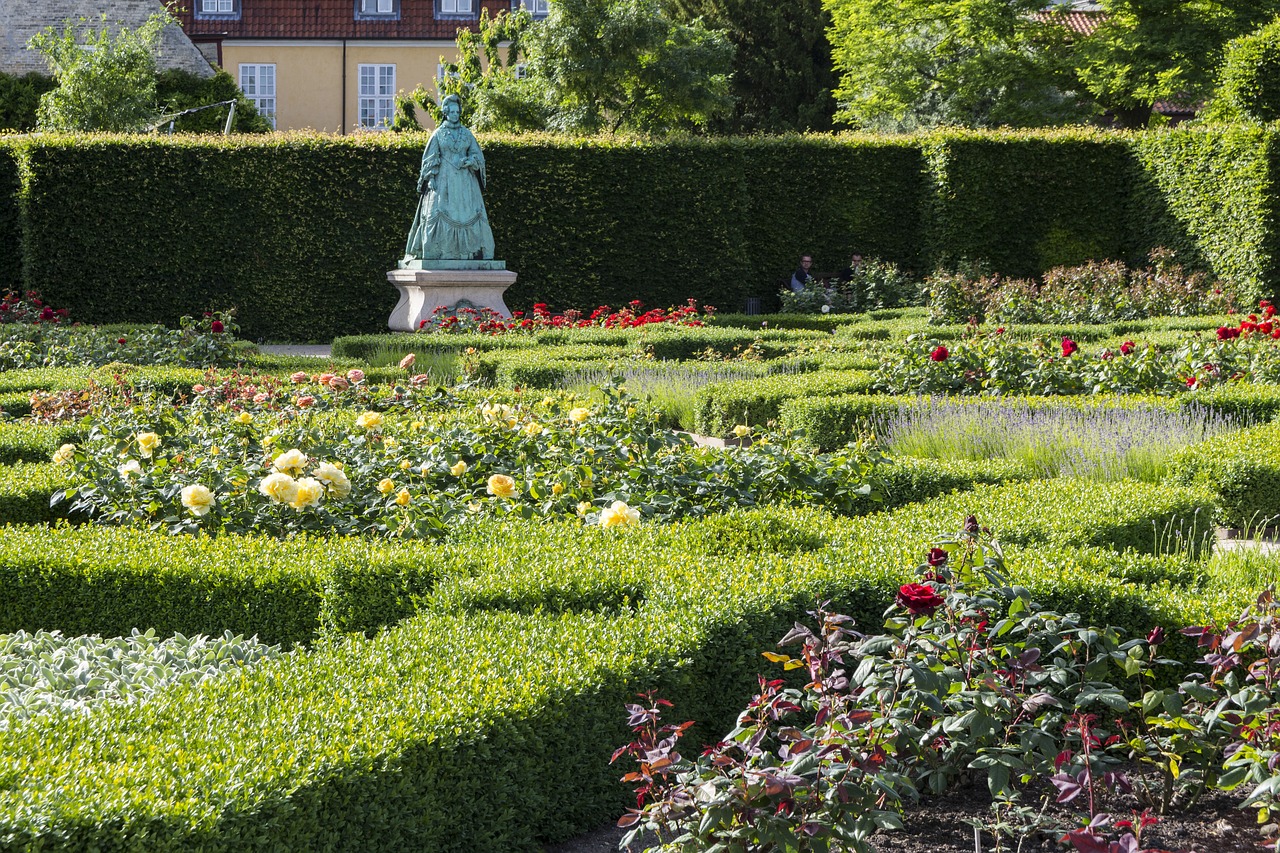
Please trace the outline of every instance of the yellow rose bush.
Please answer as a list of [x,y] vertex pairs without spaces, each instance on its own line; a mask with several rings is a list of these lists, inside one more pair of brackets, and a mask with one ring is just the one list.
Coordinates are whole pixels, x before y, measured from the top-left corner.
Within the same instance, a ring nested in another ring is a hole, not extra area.
[[372,397],[357,401],[358,409],[292,405],[278,395],[260,402],[203,394],[176,408],[167,397],[139,397],[130,407],[103,411],[86,441],[60,455],[86,485],[56,498],[104,523],[136,524],[173,533],[200,531],[256,532],[283,537],[306,531],[416,538],[443,536],[453,527],[498,514],[530,518],[579,518],[584,524],[615,528],[758,505],[762,495],[775,502],[817,505],[844,512],[866,511],[880,455],[871,443],[817,456],[785,437],[748,448],[701,449],[682,436],[657,426],[617,389],[605,388],[590,408],[551,398],[539,402],[466,404],[448,396],[383,398],[384,409],[367,408]]

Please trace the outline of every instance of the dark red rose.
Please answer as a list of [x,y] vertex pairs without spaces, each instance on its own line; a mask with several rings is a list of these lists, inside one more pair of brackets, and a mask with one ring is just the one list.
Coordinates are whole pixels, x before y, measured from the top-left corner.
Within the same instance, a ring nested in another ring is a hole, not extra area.
[[1005,333],[1005,327],[1001,326],[996,329],[995,332],[996,335],[1001,335]]
[[1135,348],[1134,342],[1130,341],[1125,341],[1120,347],[1120,352],[1125,355],[1132,353]]
[[54,310],[50,307],[45,306],[42,311],[40,315],[41,319],[45,320],[49,320],[53,319],[55,315]]
[[979,532],[980,527],[975,515],[969,515],[965,520],[963,528],[965,532],[975,533]]
[[1061,344],[1061,348],[1063,357],[1069,357],[1073,354],[1078,351],[1079,347],[1073,340],[1068,337],[1063,337]]
[[941,362],[947,360],[949,356],[949,351],[945,346],[939,345],[930,354],[930,359],[935,362]]
[[943,565],[947,562],[949,556],[948,552],[940,548],[932,548],[929,553],[927,561],[929,565],[935,567]]
[[219,334],[223,333],[224,329],[223,323],[219,320],[214,320],[211,324],[211,332],[215,334]]
[[122,345],[127,343],[127,339],[128,338],[122,337],[118,339],[117,343]]
[[1152,646],[1158,646],[1164,642],[1165,638],[1165,633],[1162,627],[1157,626],[1151,630],[1147,636],[1148,643]]
[[909,611],[914,615],[931,613],[944,603],[944,599],[937,594],[935,590],[925,584],[911,583],[902,585],[896,598],[897,603]]
[[1240,335],[1240,328],[1237,328],[1224,326],[1217,329],[1217,340],[1230,340],[1238,338]]

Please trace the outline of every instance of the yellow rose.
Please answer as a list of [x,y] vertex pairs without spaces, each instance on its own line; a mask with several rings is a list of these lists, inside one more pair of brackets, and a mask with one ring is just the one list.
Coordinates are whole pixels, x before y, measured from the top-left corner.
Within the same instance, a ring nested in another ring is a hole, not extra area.
[[734,427],[733,432],[734,436],[738,438],[742,438],[751,434],[751,426],[741,424]]
[[151,458],[154,450],[161,442],[159,436],[153,432],[137,433],[136,439],[139,449],[140,455],[144,458]]
[[534,422],[530,422],[524,429],[525,434],[531,437],[535,437],[539,435],[544,431],[542,426]]
[[420,473],[424,476],[429,476],[431,469],[430,463],[425,462],[421,464],[419,469]]
[[561,495],[564,491],[565,487],[562,483],[556,482],[558,483],[553,484],[552,491],[553,495],[557,496]]
[[383,494],[388,494],[395,489],[395,485],[392,480],[383,478],[377,485],[378,491]]
[[407,460],[402,460],[399,464],[400,470],[408,470],[411,466],[411,462]]
[[181,504],[197,517],[202,517],[210,511],[215,499],[213,492],[206,486],[199,484],[193,484],[183,488],[181,492]]
[[253,416],[249,411],[242,411],[236,416],[235,420],[241,424],[245,424],[246,425],[252,422]]
[[398,493],[395,499],[396,504],[403,507],[408,505],[411,501],[411,496],[407,489],[401,489]]
[[384,419],[382,413],[371,411],[366,411],[357,417],[356,424],[360,428],[368,430],[373,430],[382,426]]
[[579,407],[570,410],[568,414],[569,419],[575,423],[581,424],[587,421],[591,416],[591,411],[586,408]]
[[294,448],[282,453],[273,460],[273,467],[276,471],[296,475],[308,462],[308,456],[298,449]]
[[76,448],[75,444],[69,443],[65,443],[53,454],[52,459],[53,463],[61,465],[69,463],[73,460]]
[[314,470],[314,476],[327,487],[330,495],[335,498],[344,498],[350,494],[351,488],[350,480],[341,468],[333,463],[323,462]]
[[593,508],[591,503],[584,501],[578,504],[576,508],[577,514],[580,516],[584,516],[590,512]]
[[475,513],[479,513],[483,508],[481,504],[473,501],[469,503],[467,507],[469,512]]
[[468,464],[463,460],[459,460],[457,463],[450,467],[450,473],[454,476],[460,476],[468,470]]
[[293,508],[299,510],[311,506],[315,506],[319,504],[324,493],[324,485],[317,479],[308,477],[296,480],[296,492],[290,504]]
[[210,448],[210,454],[214,456],[220,455],[221,451],[221,447],[215,445]]
[[420,420],[416,420],[411,422],[410,427],[411,431],[416,432],[424,428],[425,426],[425,422]]
[[614,501],[612,505],[601,512],[599,522],[602,527],[608,527],[625,526],[638,523],[640,516],[638,510],[629,507],[624,501]]
[[487,490],[489,494],[502,498],[510,498],[515,496],[516,492],[516,484],[513,478],[506,475],[498,474],[494,474],[488,478],[487,485]]
[[276,503],[292,503],[296,497],[298,489],[297,481],[287,474],[276,472],[262,479],[259,485],[259,491]]

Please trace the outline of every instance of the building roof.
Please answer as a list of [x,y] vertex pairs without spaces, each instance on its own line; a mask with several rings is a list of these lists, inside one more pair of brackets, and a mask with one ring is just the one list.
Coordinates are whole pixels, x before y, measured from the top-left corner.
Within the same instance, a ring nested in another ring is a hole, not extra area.
[[[32,72],[49,73],[50,69],[43,54],[25,48],[29,39],[48,25],[60,26],[67,20],[86,19],[86,26],[100,27],[104,13],[109,25],[137,28],[162,7],[160,0],[41,0],[34,2],[19,0],[0,0],[0,73],[23,74]],[[161,69],[181,69],[207,78],[214,73],[209,63],[182,30],[177,26],[166,28],[157,51],[157,63]]]
[[[452,18],[437,20],[435,16],[435,0],[400,0],[398,15],[393,19],[357,18],[355,0],[241,0],[239,15],[232,17],[202,17],[187,9],[177,14],[187,33],[198,40],[207,37],[267,39],[438,39],[453,40],[460,28],[474,25],[476,18]],[[511,8],[509,0],[500,3],[484,0],[483,5],[494,11],[499,8]],[[199,0],[192,0],[184,6],[194,7]]]
[[1099,10],[1091,8],[1078,8],[1064,4],[1048,6],[1045,11],[1033,14],[1032,19],[1042,23],[1053,23],[1063,26],[1076,35],[1087,36],[1092,34],[1106,17],[1105,13]]

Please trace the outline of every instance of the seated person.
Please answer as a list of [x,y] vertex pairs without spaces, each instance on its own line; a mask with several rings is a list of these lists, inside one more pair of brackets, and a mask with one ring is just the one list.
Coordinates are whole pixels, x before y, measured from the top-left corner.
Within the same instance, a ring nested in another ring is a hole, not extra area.
[[855,251],[851,256],[850,265],[839,273],[838,280],[842,285],[851,282],[860,269],[863,262],[863,257],[860,253]]
[[813,280],[809,272],[812,265],[812,260],[811,256],[806,254],[801,256],[800,265],[793,275],[790,282],[790,288],[793,293],[799,293],[805,290],[807,283]]

